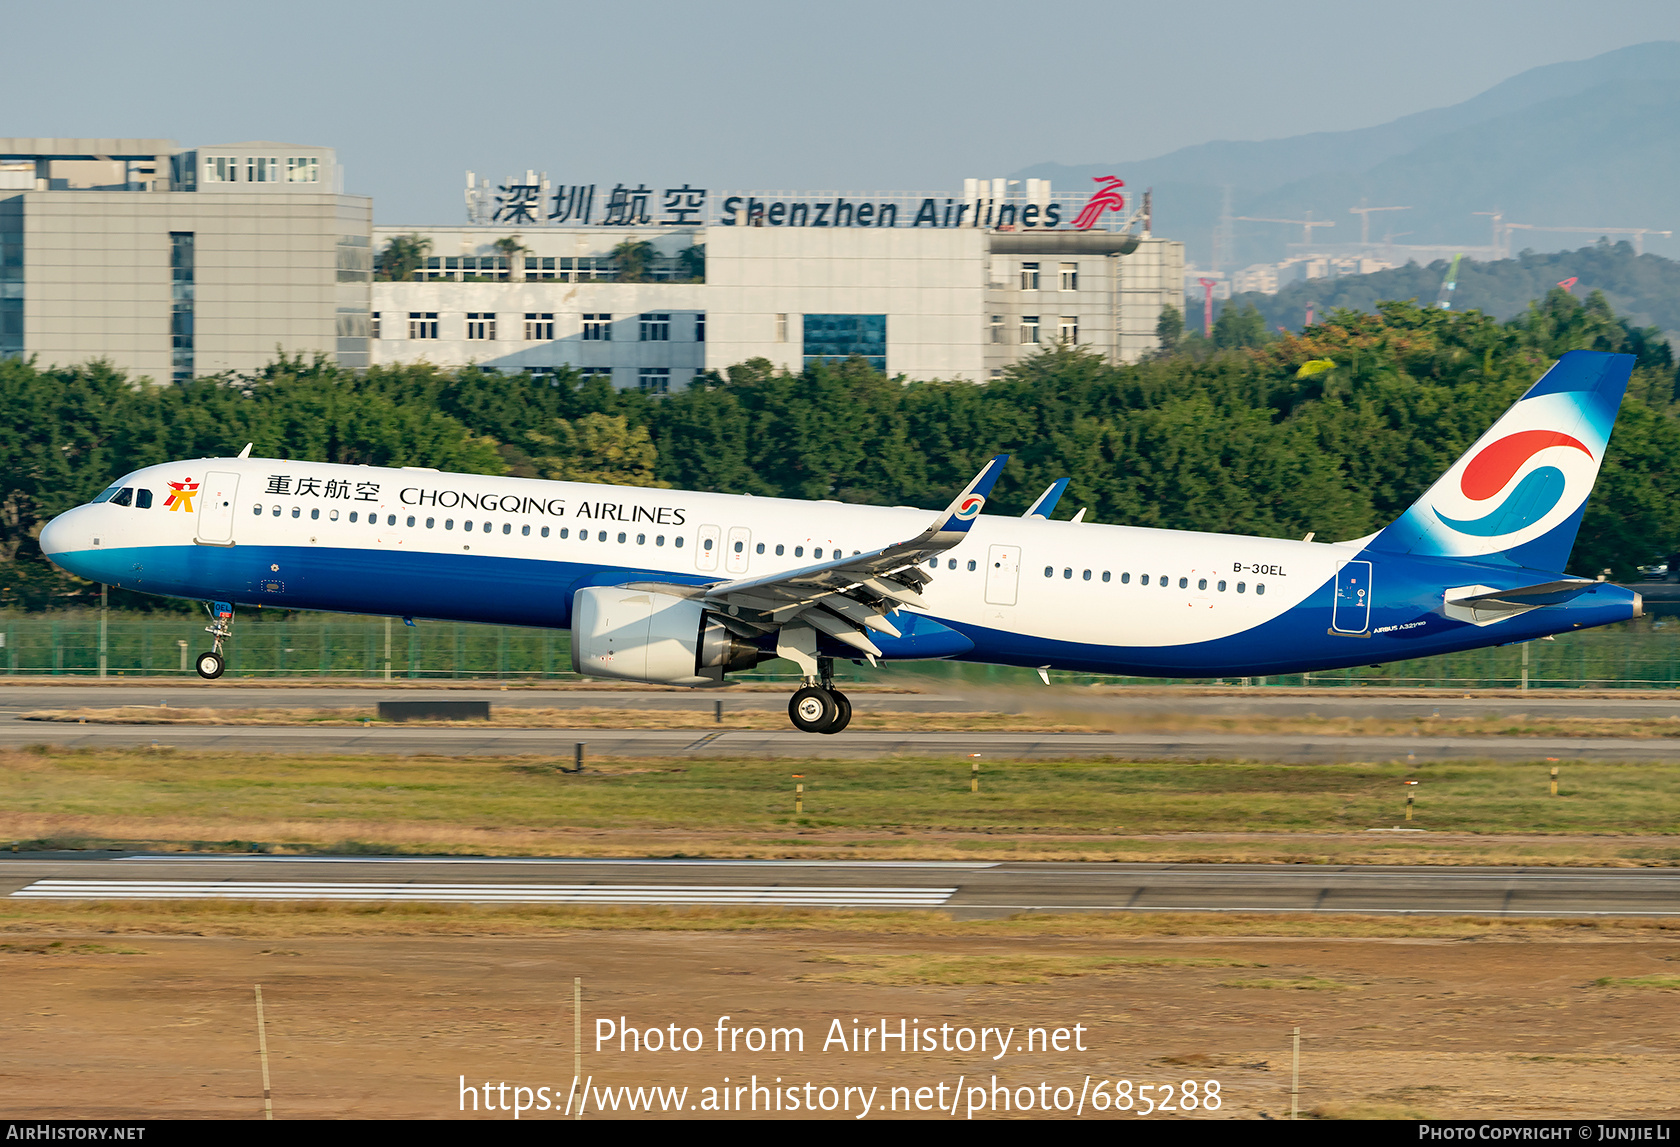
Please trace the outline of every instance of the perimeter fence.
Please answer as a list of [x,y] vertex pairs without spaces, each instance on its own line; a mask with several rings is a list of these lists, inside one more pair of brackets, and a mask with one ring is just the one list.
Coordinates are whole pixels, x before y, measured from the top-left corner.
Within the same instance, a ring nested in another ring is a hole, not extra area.
[[[404,680],[441,679],[580,679],[571,669],[569,633],[563,631],[426,621],[410,626],[394,619],[248,611],[239,614],[233,639],[224,647],[229,678],[319,677]],[[1196,684],[1294,686],[1321,688],[1372,686],[1477,689],[1680,689],[1680,618],[1648,617],[1630,623],[1528,643],[1368,667],[1259,678],[1163,679],[1052,673],[1057,682],[1103,684]],[[0,674],[96,677],[101,673],[101,618],[98,611],[0,616]],[[128,614],[112,611],[104,620],[103,659],[106,676],[193,677],[192,656],[210,646],[204,618],[183,614]],[[1001,685],[1037,684],[1034,669],[937,662],[887,664],[878,670],[837,662],[837,679],[853,682]],[[785,681],[798,677],[789,663],[774,660],[732,680]]]

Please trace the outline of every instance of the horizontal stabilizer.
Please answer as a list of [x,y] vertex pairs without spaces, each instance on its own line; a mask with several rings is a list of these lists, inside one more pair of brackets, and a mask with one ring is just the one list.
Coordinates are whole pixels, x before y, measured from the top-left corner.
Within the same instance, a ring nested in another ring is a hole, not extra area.
[[1598,583],[1582,579],[1565,579],[1512,589],[1484,592],[1449,599],[1449,604],[1484,610],[1525,610],[1567,602]]

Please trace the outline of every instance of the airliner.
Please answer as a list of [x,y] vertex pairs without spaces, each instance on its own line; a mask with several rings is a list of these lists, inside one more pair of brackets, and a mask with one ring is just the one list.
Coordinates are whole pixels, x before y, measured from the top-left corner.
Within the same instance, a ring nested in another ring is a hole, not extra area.
[[942,512],[795,500],[250,457],[205,458],[148,467],[118,478],[92,502],[56,516],[40,534],[41,548],[58,567],[87,580],[206,603],[212,647],[197,658],[201,677],[220,677],[237,605],[570,629],[574,669],[601,678],[706,688],[776,656],[794,663],[803,679],[788,703],[791,722],[802,731],[834,734],[847,726],[852,706],[833,681],[834,661],[942,659],[1141,677],[1252,677],[1336,669],[1519,642],[1640,617],[1641,597],[1619,586],[1563,573],[1632,369],[1632,355],[1567,352],[1399,519],[1368,538],[1328,543],[1051,520],[1058,482],[1021,518],[981,513],[1008,456],[993,457]]

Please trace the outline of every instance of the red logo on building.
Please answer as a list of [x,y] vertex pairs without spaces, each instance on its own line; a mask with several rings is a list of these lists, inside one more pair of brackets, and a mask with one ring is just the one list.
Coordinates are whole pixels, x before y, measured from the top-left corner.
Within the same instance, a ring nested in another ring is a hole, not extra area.
[[1116,176],[1092,177],[1101,185],[1080,212],[1073,225],[1077,230],[1089,230],[1095,225],[1103,212],[1109,209],[1119,214],[1124,208],[1125,200],[1119,189],[1124,186],[1124,181]]

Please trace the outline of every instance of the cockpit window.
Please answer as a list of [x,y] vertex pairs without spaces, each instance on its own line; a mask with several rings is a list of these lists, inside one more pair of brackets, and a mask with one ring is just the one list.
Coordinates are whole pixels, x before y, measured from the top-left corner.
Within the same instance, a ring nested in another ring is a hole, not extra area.
[[105,490],[96,497],[90,504],[98,504],[110,501],[117,494],[121,491],[121,487],[114,486]]
[[133,492],[133,488],[124,487],[119,489],[113,494],[109,500],[111,504],[123,506],[129,506],[132,504]]
[[136,508],[147,509],[152,507],[153,494],[151,490],[143,488],[137,488],[135,498],[135,504]]

